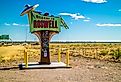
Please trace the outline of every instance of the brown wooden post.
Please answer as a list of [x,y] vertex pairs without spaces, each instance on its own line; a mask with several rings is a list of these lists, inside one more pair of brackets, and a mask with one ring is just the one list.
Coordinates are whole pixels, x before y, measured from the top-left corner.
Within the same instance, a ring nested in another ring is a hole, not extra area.
[[54,31],[50,32],[52,31],[38,31],[33,33],[39,38],[40,45],[41,47],[40,52],[41,56],[40,54],[40,60],[39,64],[50,64],[50,56],[49,47],[49,43],[51,39],[54,34],[57,34],[57,32],[52,32]]
[[40,64],[50,64],[50,59],[49,46],[49,31],[41,31],[41,59]]

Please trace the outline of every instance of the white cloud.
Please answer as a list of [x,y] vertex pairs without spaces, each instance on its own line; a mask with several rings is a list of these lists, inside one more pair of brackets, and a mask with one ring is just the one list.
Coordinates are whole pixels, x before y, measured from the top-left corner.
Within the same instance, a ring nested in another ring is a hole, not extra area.
[[9,26],[11,25],[7,23],[3,23],[5,24],[4,25]]
[[73,24],[73,22],[69,22],[72,24]]
[[108,1],[106,0],[82,0],[82,1],[95,3],[104,3]]
[[89,18],[87,18],[82,21],[86,22],[89,22],[91,18],[87,17]]
[[121,12],[121,9],[117,10],[120,12]]
[[23,25],[28,27],[30,25],[28,24]]
[[28,27],[30,25],[28,24],[19,24],[19,26],[24,27]]
[[86,19],[82,21],[88,22],[91,20],[88,19]]
[[8,23],[4,23],[5,26],[13,26],[26,27],[27,26],[28,28],[29,24],[22,24],[14,23],[10,24]]
[[15,23],[11,24],[14,26],[19,26],[19,24]]
[[88,17],[87,19],[92,19]]
[[114,24],[108,23],[110,24],[96,24],[96,26],[103,27],[121,27],[121,24]]
[[73,13],[59,13],[59,15],[70,16],[76,20],[80,19],[84,19],[85,17],[84,16],[79,14],[80,13],[71,14]]

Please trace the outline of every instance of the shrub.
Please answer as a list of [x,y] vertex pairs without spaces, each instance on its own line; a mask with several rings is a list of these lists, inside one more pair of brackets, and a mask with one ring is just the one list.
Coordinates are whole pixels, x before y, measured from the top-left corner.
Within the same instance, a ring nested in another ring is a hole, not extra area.
[[121,50],[119,48],[115,50],[113,56],[116,60],[120,58],[121,56]]
[[0,56],[0,63],[4,62],[3,61],[3,56]]
[[108,54],[108,51],[106,50],[102,50],[99,54],[99,55],[103,55],[104,56]]

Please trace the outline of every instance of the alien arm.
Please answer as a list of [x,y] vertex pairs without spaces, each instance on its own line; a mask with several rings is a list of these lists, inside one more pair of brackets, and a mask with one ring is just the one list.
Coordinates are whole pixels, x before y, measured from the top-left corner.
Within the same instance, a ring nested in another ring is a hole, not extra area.
[[62,18],[61,16],[61,26],[65,27],[65,29],[69,29],[69,28],[65,22]]

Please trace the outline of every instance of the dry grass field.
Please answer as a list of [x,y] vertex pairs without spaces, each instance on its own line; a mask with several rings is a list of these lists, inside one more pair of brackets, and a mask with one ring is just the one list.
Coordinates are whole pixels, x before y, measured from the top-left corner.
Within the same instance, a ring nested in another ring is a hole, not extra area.
[[[61,55],[63,63],[65,60],[65,58],[67,50],[69,50],[70,59],[72,57],[77,57],[81,56],[89,58],[97,59],[102,60],[112,61],[117,62],[121,62],[121,44],[119,43],[115,44],[111,43],[51,43],[50,46],[51,61],[57,61],[58,50],[60,49],[61,51]],[[26,50],[28,55],[29,59],[30,62],[35,61],[39,61],[40,55],[40,45],[34,45],[30,44],[26,45],[18,44],[20,45],[5,46],[1,46],[0,49],[0,64],[1,66],[14,65],[14,66],[19,64],[17,63],[19,63],[23,62],[24,58],[24,50]]]
[[[37,82],[71,82],[121,82],[121,43],[51,43],[50,46],[51,61],[57,61],[58,55],[58,51],[60,47],[61,53],[61,61],[64,62],[66,61],[66,54],[67,50],[69,50],[70,60],[70,66],[72,66],[72,68],[70,69],[47,69],[29,70],[21,71],[17,69],[7,70],[0,70],[0,82],[34,82],[32,81]],[[40,46],[38,45],[29,44],[27,45],[20,44],[18,45],[11,45],[13,46],[1,45],[0,48],[0,69],[2,68],[11,67],[15,67],[17,66],[24,61],[24,50],[26,49],[29,58],[29,62],[32,62],[39,61],[40,55]],[[45,78],[47,77],[48,79]]]

